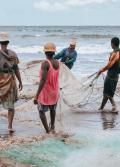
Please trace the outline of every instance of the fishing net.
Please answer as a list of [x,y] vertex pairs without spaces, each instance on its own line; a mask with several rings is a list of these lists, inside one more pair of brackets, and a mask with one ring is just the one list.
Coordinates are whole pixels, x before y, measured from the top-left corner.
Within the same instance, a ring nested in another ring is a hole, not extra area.
[[[98,78],[97,76],[96,78],[96,73],[91,75],[92,76],[86,76],[78,78],[76,78],[70,70],[62,63],[61,62],[60,75],[60,93],[59,108],[61,104],[61,102],[64,108],[67,107],[73,109],[79,109],[89,107],[93,107],[93,105],[92,105],[93,103],[95,108],[95,103],[98,104],[96,103],[100,102],[103,94],[103,84],[105,77],[106,76],[102,75]],[[24,69],[21,70],[24,82],[28,84],[37,85],[39,82],[39,71],[41,64],[43,61],[44,60],[39,60],[37,61],[33,61],[24,66]],[[120,92],[119,85],[116,92],[116,96],[120,97],[119,96]]]
[[[19,145],[12,146],[8,149],[2,152],[0,152],[0,157],[5,156],[9,158],[13,158],[17,161],[24,164],[31,164],[31,167],[34,166],[38,167],[42,166],[46,167],[50,166],[51,167],[58,167],[62,166],[64,167],[68,166],[68,165],[72,167],[72,166],[79,167],[80,163],[85,167],[93,166],[97,167],[101,166],[102,167],[107,167],[105,166],[113,167],[113,164],[118,164],[115,166],[119,167],[120,160],[118,157],[120,156],[119,149],[120,142],[119,137],[119,132],[115,133],[107,133],[103,131],[83,131],[75,136],[74,135],[74,140],[72,143],[68,142],[63,142],[62,140],[50,139],[45,140],[41,142],[35,142]],[[11,165],[10,167],[19,167],[19,165],[15,165],[16,163],[14,162],[13,166]],[[76,140],[78,142],[73,142]],[[102,165],[99,163],[102,162]]]
[[[48,139],[48,137],[44,138],[43,137],[37,138],[33,137],[38,127],[40,130],[40,126],[36,126],[36,122],[39,120],[40,123],[39,115],[35,113],[35,108],[37,108],[33,103],[33,99],[38,87],[39,79],[39,73],[40,67],[43,61],[39,60],[40,61],[33,61],[26,64],[22,64],[20,68],[21,73],[24,86],[23,90],[19,96],[21,104],[16,107],[16,113],[15,118],[17,120],[17,124],[21,130],[21,125],[18,121],[22,121],[24,126],[22,131],[23,135],[23,138],[19,139],[19,137],[8,142],[3,139],[1,142],[4,148],[6,145],[6,151],[2,152],[0,156],[6,156],[10,158],[14,158],[18,161],[22,163],[31,164],[38,166],[52,166],[50,167],[59,166],[64,166],[60,163],[63,162],[69,154],[73,151],[81,150],[88,141],[84,142],[88,137],[89,133],[85,134],[85,139],[84,137],[82,141],[82,136],[76,140],[77,144],[72,140],[68,143],[64,143],[64,137],[60,136],[60,139]],[[90,76],[86,76],[78,78],[76,78],[68,68],[63,64],[61,64],[60,73],[60,97],[57,108],[57,112],[60,116],[58,121],[56,121],[56,126],[59,130],[61,127],[61,122],[59,126],[58,123],[63,119],[62,114],[67,114],[64,116],[65,120],[63,123],[64,131],[75,133],[73,131],[76,127],[76,122],[79,126],[77,117],[71,114],[70,110],[76,111],[78,110],[84,112],[88,109],[92,108],[92,111],[95,111],[95,107],[98,108],[98,104],[101,100],[103,92],[103,82],[106,76],[102,75],[97,79],[96,74]],[[119,98],[120,90],[118,84],[118,88],[116,92],[116,98],[120,99]],[[93,141],[93,138],[91,138],[89,143],[91,144],[91,141]],[[15,141],[15,146],[10,147],[12,143],[12,146]],[[97,137],[96,142],[99,137],[97,131]],[[31,132],[32,137],[28,136]],[[104,134],[100,134],[100,136],[104,136]],[[25,103],[23,105],[22,99]],[[78,125],[77,126],[77,131],[79,127]],[[81,132],[81,129],[78,131],[77,132]],[[66,109],[69,112],[65,112]],[[91,136],[94,137],[93,133]],[[26,135],[28,135],[27,140]],[[41,144],[41,139],[43,141]],[[102,144],[98,144],[98,146]],[[97,104],[97,106],[94,105]]]
[[[80,77],[82,78],[76,78],[68,68],[62,63],[61,62],[60,75],[60,97],[59,104],[58,106],[62,105],[62,107],[67,108],[75,109],[83,108],[96,102],[102,97],[103,87],[103,83],[104,77],[102,76],[98,78],[96,77],[96,73],[90,76]],[[39,82],[39,70],[42,62],[41,60],[39,61],[33,61],[24,66],[25,67],[21,69],[22,76],[25,83],[26,84],[37,85]],[[36,92],[32,92],[33,94]]]
[[[70,70],[62,63],[61,62],[60,72],[60,76],[59,80],[60,84],[60,96],[59,101],[57,107],[57,113],[59,113],[60,117],[59,116],[58,120],[62,120],[62,116],[65,112],[66,110],[70,111],[91,112],[98,112],[98,110],[97,110],[100,105],[102,99],[103,93],[103,84],[105,77],[106,76],[102,75],[98,78],[96,77],[96,73],[92,74],[93,75],[87,76],[87,75],[82,77],[76,78]],[[26,64],[21,64],[20,69],[24,86],[23,91],[19,94],[19,98],[18,105],[16,105],[16,111],[20,111],[16,113],[16,119],[20,121],[29,121],[29,122],[33,120],[37,122],[38,120],[39,122],[39,116],[38,114],[34,114],[37,108],[33,103],[33,99],[35,95],[38,88],[39,80],[39,71],[43,60],[39,60],[35,61],[32,61]],[[115,98],[119,101],[120,93],[120,87],[118,83],[118,87],[117,89]]]

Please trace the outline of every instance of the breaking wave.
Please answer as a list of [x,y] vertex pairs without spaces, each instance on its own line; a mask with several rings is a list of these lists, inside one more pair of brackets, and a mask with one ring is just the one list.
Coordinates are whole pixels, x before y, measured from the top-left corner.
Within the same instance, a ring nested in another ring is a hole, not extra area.
[[[106,45],[102,45],[96,44],[97,45],[90,44],[92,45],[85,45],[81,46],[83,45],[77,47],[76,49],[79,55],[80,54],[95,54],[108,53],[110,52],[110,48]],[[30,46],[19,46],[13,45],[15,46],[11,46],[11,50],[12,49],[18,53],[36,53],[43,52],[43,46],[34,45]],[[58,52],[59,51],[63,49],[65,47],[59,46],[57,48]]]

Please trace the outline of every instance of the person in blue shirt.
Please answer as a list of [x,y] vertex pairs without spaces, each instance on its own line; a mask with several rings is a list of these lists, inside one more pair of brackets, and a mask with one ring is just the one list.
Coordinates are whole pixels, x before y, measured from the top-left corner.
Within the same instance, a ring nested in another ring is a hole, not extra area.
[[75,62],[77,57],[77,53],[75,49],[76,45],[76,42],[75,41],[71,41],[70,44],[70,46],[69,47],[64,49],[60,52],[54,56],[54,59],[60,59],[60,61],[64,63],[69,69],[73,69],[72,68]]

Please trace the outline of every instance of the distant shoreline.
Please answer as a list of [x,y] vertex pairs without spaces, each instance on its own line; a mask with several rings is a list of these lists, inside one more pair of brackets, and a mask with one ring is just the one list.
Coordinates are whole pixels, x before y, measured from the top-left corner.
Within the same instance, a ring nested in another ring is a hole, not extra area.
[[120,25],[0,25],[0,27],[120,27]]

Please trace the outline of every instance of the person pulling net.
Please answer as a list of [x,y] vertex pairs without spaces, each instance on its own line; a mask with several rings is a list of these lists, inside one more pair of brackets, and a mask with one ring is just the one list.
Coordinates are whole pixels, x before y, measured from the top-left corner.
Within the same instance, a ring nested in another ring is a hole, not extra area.
[[[77,108],[75,107],[81,108],[85,107],[87,105],[92,103],[96,101],[101,97],[102,97],[102,94],[100,90],[104,89],[102,88],[100,83],[103,82],[103,78],[102,76],[98,78],[96,77],[96,73],[90,76],[82,77],[80,79],[76,78],[68,68],[62,63],[61,62],[60,71],[59,83],[60,85],[60,98],[64,104],[66,106],[72,108]],[[29,84],[30,83],[34,85],[38,84],[39,82],[39,76],[38,72],[43,61],[41,60],[40,60],[33,62],[29,62],[26,66],[26,68],[22,69],[21,73],[22,73],[24,80],[24,82]],[[99,90],[99,95],[98,93]]]

